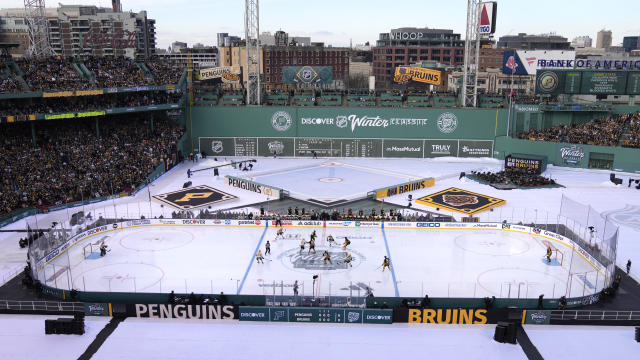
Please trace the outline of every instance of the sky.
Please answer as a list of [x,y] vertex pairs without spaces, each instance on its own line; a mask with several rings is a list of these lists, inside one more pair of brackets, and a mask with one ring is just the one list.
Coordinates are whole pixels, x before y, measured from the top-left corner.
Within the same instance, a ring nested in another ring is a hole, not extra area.
[[[380,0],[324,0],[320,1],[288,0],[260,0],[260,32],[284,30],[291,36],[310,36],[312,40],[335,46],[349,46],[369,42],[374,45],[380,34],[401,27],[423,27],[451,29],[465,36],[467,0],[406,0],[402,1]],[[605,2],[592,0],[539,0],[535,1],[511,0],[498,1],[496,37],[522,32],[530,34],[553,33],[572,39],[577,36],[588,35],[595,41],[597,32],[602,29],[612,30],[613,45],[621,44],[623,36],[640,36],[640,23],[635,18],[640,11],[640,0],[610,0]],[[166,48],[174,41],[183,41],[191,45],[198,42],[207,45],[217,45],[216,34],[223,31],[244,38],[244,0],[122,0],[123,10],[146,10],[149,17],[155,19],[158,47]],[[111,0],[62,0],[63,4],[84,4],[111,7]],[[1,7],[23,7],[23,0],[2,0]],[[49,1],[50,6],[57,6],[58,2]]]

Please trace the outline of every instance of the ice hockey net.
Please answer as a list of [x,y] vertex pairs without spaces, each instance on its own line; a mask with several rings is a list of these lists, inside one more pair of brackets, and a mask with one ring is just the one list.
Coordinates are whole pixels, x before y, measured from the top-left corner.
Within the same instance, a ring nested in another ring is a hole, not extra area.
[[99,253],[99,249],[98,245],[90,244],[92,243],[87,243],[87,244],[83,246],[83,255],[84,259],[87,259],[91,254],[95,253]]
[[[545,246],[546,247],[550,247],[552,251],[551,259],[553,259],[561,266],[563,266],[564,262],[564,253],[558,249],[551,243],[547,241],[544,240],[542,241]],[[545,257],[546,259],[546,255],[545,253]]]

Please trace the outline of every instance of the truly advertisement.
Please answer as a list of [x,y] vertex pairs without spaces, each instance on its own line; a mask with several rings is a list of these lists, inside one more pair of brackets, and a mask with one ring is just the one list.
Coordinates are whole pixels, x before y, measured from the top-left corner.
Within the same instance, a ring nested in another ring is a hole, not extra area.
[[458,140],[424,140],[424,158],[430,158],[451,156],[455,157],[458,156]]

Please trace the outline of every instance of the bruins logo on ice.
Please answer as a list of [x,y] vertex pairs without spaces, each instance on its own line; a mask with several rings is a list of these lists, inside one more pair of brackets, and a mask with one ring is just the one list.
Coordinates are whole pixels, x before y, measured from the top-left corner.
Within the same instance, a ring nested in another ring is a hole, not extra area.
[[428,206],[439,208],[464,214],[473,214],[485,211],[495,207],[504,205],[507,201],[486,195],[471,192],[463,189],[455,188],[450,188],[415,200],[419,203]]
[[187,210],[226,202],[236,200],[236,196],[229,194],[205,185],[201,185],[190,188],[153,196],[154,199],[160,202],[171,206],[180,210]]
[[[362,255],[349,249],[344,251],[341,246],[328,247],[320,246],[315,247],[316,252],[309,253],[308,245],[302,252],[299,247],[291,249],[283,253],[279,257],[284,265],[295,270],[311,270],[315,271],[324,270],[347,270],[358,266],[365,259]],[[324,252],[329,251],[331,261],[325,261]],[[351,255],[351,261],[346,261],[349,254]]]

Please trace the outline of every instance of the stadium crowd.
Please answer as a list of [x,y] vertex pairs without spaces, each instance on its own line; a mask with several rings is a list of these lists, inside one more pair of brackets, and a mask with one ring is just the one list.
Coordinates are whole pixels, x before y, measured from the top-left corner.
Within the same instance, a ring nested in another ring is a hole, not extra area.
[[481,181],[487,182],[491,184],[513,184],[520,187],[535,187],[552,185],[556,185],[555,180],[538,175],[532,169],[518,168],[506,168],[505,170],[498,172],[480,172],[472,171],[471,178],[475,178]]
[[637,114],[623,114],[605,117],[574,126],[561,125],[539,130],[531,129],[530,131],[518,134],[517,137],[523,139],[543,141],[560,142],[606,146],[617,146],[623,131],[624,126],[626,121],[632,117],[638,115]]
[[640,148],[640,111],[630,115],[629,122],[627,128],[627,138],[622,141],[622,146],[625,147],[636,148]]
[[163,104],[177,104],[182,96],[182,92],[167,92],[157,91],[155,92],[137,92],[99,95],[93,96],[85,96],[31,99],[17,99],[7,100],[0,102],[0,117],[31,114],[48,114],[72,112],[101,110],[117,108],[154,105]]
[[19,91],[19,86],[15,79],[13,78],[11,73],[6,63],[0,60],[0,93],[11,93]]
[[49,58],[37,58],[21,59],[17,62],[19,67],[24,74],[23,77],[31,91],[62,90],[83,90],[92,88],[92,84],[84,79],[73,67],[73,60],[69,58],[63,58],[51,57]]
[[[134,60],[121,57],[90,57],[83,59],[52,57],[38,59],[26,58],[16,60],[19,69],[23,72],[22,76],[30,91],[66,91],[135,86],[176,84],[182,75],[182,70],[168,63],[157,61],[151,61],[144,63],[149,70],[146,74]],[[4,63],[10,61],[6,58],[0,65],[0,92],[13,92],[20,91],[18,81],[5,81],[7,71]],[[95,76],[95,84],[81,73],[84,66]]]
[[0,152],[0,167],[5,170],[0,185],[0,216],[22,208],[33,207],[45,208],[54,205],[129,191],[145,181],[150,173],[166,159],[171,165],[178,160],[177,143],[184,133],[184,128],[168,120],[154,119],[152,132],[149,120],[129,116],[114,118],[102,118],[99,123],[99,136],[96,135],[96,119],[59,120],[54,122],[36,123],[36,147],[31,144],[31,123],[19,123],[3,125]]

